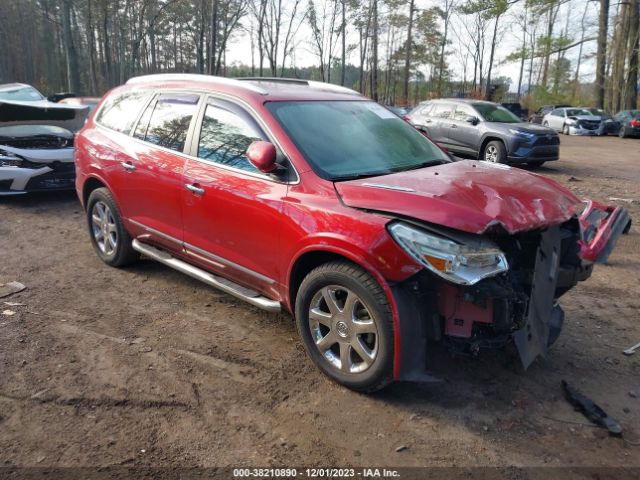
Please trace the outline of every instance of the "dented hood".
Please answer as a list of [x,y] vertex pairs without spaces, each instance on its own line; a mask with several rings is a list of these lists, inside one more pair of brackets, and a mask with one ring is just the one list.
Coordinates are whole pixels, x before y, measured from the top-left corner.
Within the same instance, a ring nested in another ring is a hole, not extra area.
[[472,233],[484,233],[487,229],[499,225],[510,233],[537,229],[564,222],[572,217],[580,200],[567,189],[550,179],[519,169],[475,161],[466,160],[421,169],[381,176],[335,183],[336,189],[344,204],[351,207],[387,212]]
[[54,103],[45,100],[37,101],[12,101],[0,99],[0,126],[19,125],[51,125],[64,128],[74,132],[80,129],[83,125],[89,111],[88,105],[75,105]]

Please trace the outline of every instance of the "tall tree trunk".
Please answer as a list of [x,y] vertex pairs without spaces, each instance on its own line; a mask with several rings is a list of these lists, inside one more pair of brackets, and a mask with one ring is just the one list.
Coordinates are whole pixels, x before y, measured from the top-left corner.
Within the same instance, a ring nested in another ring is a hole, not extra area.
[[527,26],[528,12],[528,8],[525,4],[524,20],[523,27],[523,39],[521,51],[520,67],[519,72],[517,92],[517,97],[520,98],[523,79],[525,59],[527,39]]
[[346,0],[342,0],[341,4],[342,22],[341,28],[342,40],[341,66],[341,80],[340,84],[343,86],[345,85],[346,65]]
[[489,64],[487,72],[487,79],[486,83],[485,96],[484,94],[486,100],[491,100],[491,78],[493,63],[495,48],[497,38],[498,22],[499,24],[500,15],[497,15],[495,19],[493,37],[492,35],[492,40],[490,53]]
[[405,48],[405,64],[404,68],[403,91],[403,101],[407,104],[409,104],[409,82],[411,61],[412,43],[413,43],[412,34],[413,22],[415,6],[415,0],[410,0],[409,7],[409,19],[407,33],[407,38]]
[[79,93],[80,87],[80,74],[78,66],[78,60],[77,51],[74,44],[71,26],[71,0],[63,0],[62,5],[62,14],[63,40],[66,57],[67,83],[69,91]]
[[371,80],[371,95],[373,100],[377,102],[379,100],[378,87],[378,41],[379,43],[378,34],[379,29],[378,6],[378,0],[373,0],[373,27],[372,50]]
[[596,95],[596,107],[604,110],[605,88],[606,49],[609,11],[609,0],[600,0],[599,24],[597,44],[596,64],[596,79],[595,83]]
[[627,79],[625,83],[626,88],[624,93],[626,93],[623,105],[623,109],[636,109],[637,105],[638,87],[637,88],[638,78],[638,70],[640,31],[640,4],[639,0],[630,0],[629,8],[630,10],[630,24],[629,37],[628,60],[627,58],[628,68]]
[[218,75],[217,62],[214,60],[216,59],[218,30],[218,0],[211,0],[210,43],[210,48],[208,68],[208,73],[211,75]]

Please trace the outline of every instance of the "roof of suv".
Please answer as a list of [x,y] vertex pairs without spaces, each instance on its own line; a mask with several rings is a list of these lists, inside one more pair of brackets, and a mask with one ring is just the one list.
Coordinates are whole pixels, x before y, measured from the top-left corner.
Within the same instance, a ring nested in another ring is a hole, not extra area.
[[463,98],[441,98],[437,99],[429,100],[421,103],[429,103],[433,102],[436,103],[441,102],[454,103],[471,104],[486,103],[484,104],[496,105],[496,102],[494,102],[483,100]]
[[302,100],[361,100],[365,99],[358,92],[338,85],[301,79],[263,77],[238,79],[197,74],[155,74],[131,78],[125,85],[135,87],[174,88],[193,88],[197,86],[206,90],[219,91],[234,94],[241,97],[254,99],[267,97],[271,101]]

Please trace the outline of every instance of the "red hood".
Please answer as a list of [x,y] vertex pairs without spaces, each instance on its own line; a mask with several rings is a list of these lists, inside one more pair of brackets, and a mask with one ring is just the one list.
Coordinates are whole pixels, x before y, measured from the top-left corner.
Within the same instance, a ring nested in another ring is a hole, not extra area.
[[482,233],[498,223],[509,233],[532,230],[564,222],[573,216],[580,200],[567,189],[550,179],[519,169],[468,160],[383,176],[335,183],[336,188],[345,205],[353,207],[393,213],[472,233]]

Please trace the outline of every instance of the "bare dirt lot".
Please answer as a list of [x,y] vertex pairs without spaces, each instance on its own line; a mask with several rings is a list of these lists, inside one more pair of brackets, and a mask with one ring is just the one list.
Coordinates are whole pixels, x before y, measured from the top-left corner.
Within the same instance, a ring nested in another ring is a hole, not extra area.
[[[147,259],[122,271],[105,266],[93,252],[86,232],[83,210],[72,192],[0,199],[0,283],[16,280],[26,284],[27,290],[0,300],[0,466],[311,466],[640,466],[640,353],[624,357],[622,350],[640,341],[640,230],[636,223],[622,239],[607,265],[597,267],[592,277],[561,300],[566,312],[565,330],[545,361],[538,361],[524,374],[501,357],[476,360],[436,354],[435,373],[445,380],[437,384],[397,384],[376,395],[365,396],[348,391],[327,380],[306,357],[290,316],[265,313]],[[561,160],[537,169],[580,194],[627,207],[634,219],[640,219],[640,139],[562,137]],[[562,398],[560,380],[567,379],[622,423],[626,439],[610,438],[604,430],[593,427]],[[18,302],[25,306],[7,306],[3,301]]]

